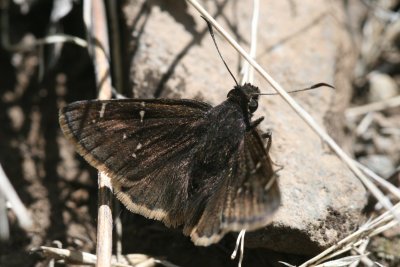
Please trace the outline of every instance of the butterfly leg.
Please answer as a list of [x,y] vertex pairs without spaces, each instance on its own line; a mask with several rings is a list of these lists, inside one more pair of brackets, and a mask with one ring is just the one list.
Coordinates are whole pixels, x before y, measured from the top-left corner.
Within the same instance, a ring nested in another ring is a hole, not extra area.
[[259,125],[264,119],[264,117],[261,117],[259,118],[254,121],[250,122],[250,126],[249,128],[250,130],[253,129]]
[[261,133],[261,137],[264,139],[271,139],[272,137],[272,132],[271,130],[267,130],[267,132]]
[[[272,141],[272,132],[271,130],[267,130],[267,132],[262,132],[260,136],[265,140],[265,139],[267,140],[266,142],[265,149],[268,153],[271,147]],[[281,169],[282,171],[283,167],[283,166],[279,164],[278,164],[271,160],[272,164],[278,167],[279,168],[274,171],[275,176]]]
[[269,151],[270,148],[272,143],[272,132],[273,131],[269,130],[266,132],[261,134],[261,136],[262,138],[267,140],[267,143],[265,147],[266,151]]

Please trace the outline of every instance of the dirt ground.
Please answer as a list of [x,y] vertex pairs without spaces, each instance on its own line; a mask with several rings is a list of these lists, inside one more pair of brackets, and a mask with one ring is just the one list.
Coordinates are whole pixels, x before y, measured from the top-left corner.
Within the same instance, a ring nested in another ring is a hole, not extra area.
[[[55,241],[61,242],[63,248],[95,253],[97,205],[97,172],[75,153],[73,148],[64,138],[58,125],[58,109],[67,103],[79,100],[96,98],[96,88],[92,61],[87,51],[75,45],[66,43],[61,46],[47,46],[43,49],[12,52],[0,46],[0,163],[35,221],[35,228],[28,232],[21,230],[13,212],[9,209],[8,214],[11,229],[9,241],[0,241],[0,266],[48,266],[48,260],[30,250],[43,245],[53,246]],[[180,229],[170,229],[158,222],[131,213],[116,203],[115,216],[121,218],[123,229],[122,245],[124,254],[141,253],[167,260],[180,266],[237,266],[237,262],[230,259],[236,240],[234,235],[227,235],[220,243],[206,248],[194,246],[188,237],[183,236]],[[347,142],[356,157],[376,168],[379,173],[398,186],[400,179],[398,168],[400,161],[399,151],[400,137],[400,108],[376,112],[367,130],[356,135],[352,134],[360,123],[359,119],[347,123]],[[8,33],[11,43],[30,43],[34,37],[43,37],[55,30],[49,23],[52,6],[51,1],[37,1],[26,11],[20,6],[11,3],[9,13],[10,29]],[[390,54],[385,50],[378,56],[364,64],[363,75],[378,70],[393,80],[399,95],[399,30],[392,40]],[[243,266],[281,266],[277,261],[284,261],[296,265],[305,261],[308,257],[274,252],[259,248],[246,250]],[[374,259],[390,266],[400,266],[400,259],[395,249],[399,247],[399,231],[392,231],[382,236],[370,246]],[[65,33],[84,38],[81,3],[74,3],[70,12],[59,20],[57,26]],[[371,87],[370,76],[359,76],[354,82],[353,106],[381,100],[366,97]],[[132,82],[127,78],[124,85],[124,95],[133,96]],[[391,11],[398,12],[399,2],[390,7]],[[122,37],[123,46],[132,45]],[[382,171],[381,165],[388,166]],[[128,78],[129,70],[124,70]]]

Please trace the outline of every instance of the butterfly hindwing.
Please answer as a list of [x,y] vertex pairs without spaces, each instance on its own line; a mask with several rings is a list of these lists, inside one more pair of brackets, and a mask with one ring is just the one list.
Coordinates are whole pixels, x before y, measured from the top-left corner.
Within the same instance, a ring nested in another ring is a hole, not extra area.
[[199,221],[190,234],[195,244],[202,245],[208,245],[219,241],[227,231],[239,231],[243,229],[254,230],[268,224],[271,220],[273,215],[280,203],[280,195],[276,179],[268,153],[260,136],[256,130],[252,130],[247,132],[237,151],[231,159],[227,169],[226,178],[220,186],[209,200]]

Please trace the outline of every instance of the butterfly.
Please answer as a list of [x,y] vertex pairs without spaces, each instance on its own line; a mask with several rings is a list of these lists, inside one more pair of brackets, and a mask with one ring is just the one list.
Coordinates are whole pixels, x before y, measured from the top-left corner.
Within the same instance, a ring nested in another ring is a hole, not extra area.
[[206,246],[218,242],[227,232],[245,230],[255,230],[268,225],[280,204],[280,192],[269,154],[271,143],[271,135],[261,133],[257,126],[264,118],[252,121],[252,117],[258,106],[259,89],[251,84],[235,85],[228,93],[226,100],[215,107],[200,101],[180,99],[134,99],[78,101],[70,104],[60,110],[59,121],[63,132],[67,139],[73,143],[78,153],[82,156],[94,167],[108,175],[111,179],[115,195],[131,212],[162,221],[166,226],[173,227],[182,226],[184,234],[190,236],[195,245]]

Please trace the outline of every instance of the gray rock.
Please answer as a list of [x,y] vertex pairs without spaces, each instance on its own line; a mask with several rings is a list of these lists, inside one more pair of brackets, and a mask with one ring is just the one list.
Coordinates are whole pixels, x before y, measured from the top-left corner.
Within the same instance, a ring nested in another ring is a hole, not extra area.
[[374,154],[363,157],[360,157],[359,160],[360,162],[375,172],[383,177],[388,177],[393,173],[395,169],[395,165],[392,161],[389,156],[385,155],[381,155]]
[[[261,98],[256,116],[266,116],[261,128],[273,130],[272,160],[283,168],[279,173],[279,182],[282,194],[282,204],[271,225],[265,228],[246,235],[246,245],[254,247],[264,247],[282,252],[300,254],[315,254],[357,228],[362,218],[362,210],[366,204],[366,191],[363,186],[346,167],[322,142],[279,96],[267,96]],[[234,83],[222,63],[207,31],[205,23],[193,9],[188,9],[187,13],[177,14],[154,5],[151,9],[151,17],[146,21],[135,56],[132,60],[131,78],[137,86],[133,89],[137,96],[150,96],[165,73],[172,71],[164,86],[165,90],[161,93],[161,97],[171,97],[194,98],[217,104],[225,100],[227,92],[232,88]],[[261,6],[257,60],[276,79],[288,90],[298,89],[320,82],[332,83],[335,79],[335,65],[352,66],[336,61],[340,59],[354,61],[355,55],[349,53],[349,37],[334,19],[322,12],[326,7],[326,1],[315,1],[295,6],[296,16],[292,15],[285,1],[275,1]],[[343,99],[349,99],[348,90],[342,90],[348,84],[341,79],[337,91],[326,88],[321,88],[309,92],[292,95],[315,119],[321,126],[325,123],[331,124],[326,118],[334,103],[344,104]],[[224,16],[238,25],[238,34],[248,42],[250,38],[251,6],[239,0],[234,9],[236,13],[232,14],[232,8],[221,7]],[[239,65],[237,53],[223,40],[217,37],[217,42],[227,63],[235,73]],[[255,82],[263,92],[272,92],[267,83],[257,77]],[[330,4],[339,19],[344,14],[338,1]],[[222,23],[221,10],[216,10],[210,1],[206,6]],[[129,14],[135,14],[135,7],[127,5],[131,9]],[[182,19],[182,15],[193,18],[194,22],[188,19]],[[341,132],[341,129],[333,127],[331,131]],[[134,21],[135,17],[127,17],[127,21]],[[349,73],[352,69],[343,69],[343,73]],[[227,25],[223,23],[224,28],[229,29]]]

